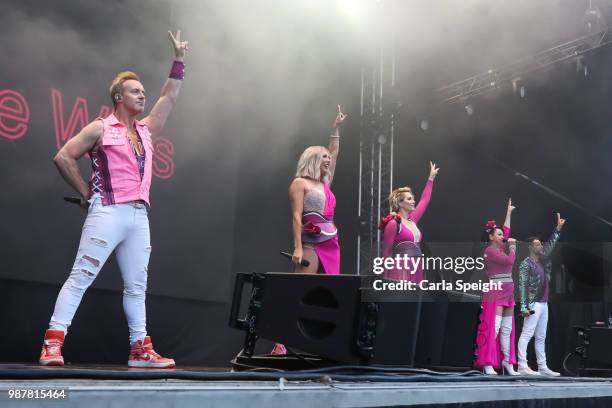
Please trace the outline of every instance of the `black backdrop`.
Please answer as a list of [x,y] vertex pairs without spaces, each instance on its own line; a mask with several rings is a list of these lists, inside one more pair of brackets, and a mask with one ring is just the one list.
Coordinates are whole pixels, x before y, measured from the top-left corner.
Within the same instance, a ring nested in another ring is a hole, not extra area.
[[[370,43],[358,36],[346,36],[351,27],[338,21],[300,19],[298,6],[272,0],[264,7],[245,6],[243,2],[153,2],[144,6],[139,2],[75,2],[66,10],[50,2],[8,1],[0,18],[1,90],[0,184],[4,189],[0,205],[3,216],[0,273],[3,306],[0,315],[4,327],[11,327],[0,361],[34,360],[57,293],[73,262],[84,214],[60,198],[71,193],[50,162],[58,147],[56,128],[62,120],[65,133],[70,129],[70,112],[76,111],[74,131],[97,115],[102,105],[108,104],[107,85],[118,70],[131,69],[141,73],[151,107],[172,61],[165,30],[180,26],[192,45],[187,60],[187,79],[159,146],[158,176],[153,179],[151,216],[152,244],[148,299],[149,327],[161,349],[174,352],[180,363],[225,364],[240,345],[241,335],[225,327],[232,275],[239,271],[286,271],[290,265],[277,255],[279,249],[290,249],[290,224],[287,191],[297,158],[305,146],[325,143],[336,103],[341,103],[350,116],[342,137],[341,154],[333,188],[338,200],[336,221],[341,232],[342,273],[354,273],[356,267],[358,128],[360,66]],[[571,64],[527,81],[525,99],[506,89],[473,101],[474,115],[467,117],[462,106],[440,107],[431,103],[431,90],[447,82],[575,36],[569,28],[560,35],[549,32],[529,42],[534,33],[519,32],[530,23],[509,20],[497,28],[516,37],[515,43],[523,44],[502,57],[484,58],[487,50],[496,50],[495,38],[473,47],[472,38],[408,47],[408,36],[398,36],[398,93],[403,106],[399,113],[394,176],[397,185],[410,185],[419,193],[426,178],[430,158],[441,167],[430,206],[421,226],[428,241],[473,241],[487,218],[502,219],[508,195],[518,206],[513,218],[513,235],[519,238],[551,231],[556,210],[569,220],[563,239],[570,241],[609,241],[612,229],[588,214],[611,218],[611,195],[606,183],[612,172],[607,158],[611,85],[608,76],[612,53],[608,50],[586,59],[590,73],[586,77]],[[112,260],[98,277],[77,315],[66,351],[73,361],[100,361],[82,346],[102,334],[108,339],[103,361],[124,361],[127,330],[120,306],[121,280]],[[601,307],[596,304],[560,304],[556,308],[574,324],[603,317]],[[566,341],[554,347],[555,367],[571,341],[571,331],[552,309],[550,330]],[[586,207],[583,212],[514,175],[519,170]],[[16,139],[21,114],[13,98],[23,96],[30,112],[25,133]],[[551,25],[573,27],[577,21],[564,5]],[[87,101],[88,118],[78,116],[80,105],[74,105],[79,96]],[[482,19],[480,28],[484,33],[500,21]],[[413,18],[401,7],[395,18]],[[419,122],[428,118],[430,129],[422,132]],[[472,20],[460,23],[457,30],[473,24]],[[63,116],[57,112],[61,98]]]

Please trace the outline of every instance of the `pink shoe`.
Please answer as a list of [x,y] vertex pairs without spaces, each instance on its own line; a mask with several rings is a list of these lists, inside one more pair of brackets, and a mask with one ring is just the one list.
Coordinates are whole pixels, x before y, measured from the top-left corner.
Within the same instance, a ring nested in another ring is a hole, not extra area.
[[154,351],[150,336],[146,336],[143,342],[139,340],[136,343],[132,344],[128,361],[128,367],[151,368],[171,368],[175,367],[175,360],[168,358],[164,358]]
[[270,354],[273,355],[287,355],[288,353],[287,349],[286,348],[283,344],[279,343],[276,343],[273,349]]
[[64,340],[64,330],[47,329],[45,333],[44,340],[39,360],[39,364],[47,366],[64,366],[64,361],[61,350]]

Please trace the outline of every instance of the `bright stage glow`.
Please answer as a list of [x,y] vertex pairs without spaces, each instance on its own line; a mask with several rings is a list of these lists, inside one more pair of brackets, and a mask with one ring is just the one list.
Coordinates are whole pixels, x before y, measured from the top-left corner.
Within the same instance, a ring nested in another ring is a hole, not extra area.
[[371,0],[337,0],[337,7],[338,11],[349,19],[353,21],[359,22],[364,20],[367,14],[367,3],[374,2]]

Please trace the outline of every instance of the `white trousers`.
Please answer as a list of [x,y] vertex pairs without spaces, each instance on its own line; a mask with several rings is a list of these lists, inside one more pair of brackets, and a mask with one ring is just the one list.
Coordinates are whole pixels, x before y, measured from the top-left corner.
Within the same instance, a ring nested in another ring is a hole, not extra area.
[[131,344],[146,337],[146,316],[145,301],[149,260],[151,250],[148,214],[145,205],[140,203],[120,204],[103,206],[98,195],[92,199],[84,225],[76,258],[69,276],[58,296],[50,323],[49,328],[67,331],[86,290],[94,281],[107,259],[114,249],[123,280],[123,305],[128,324]]
[[527,367],[527,347],[531,338],[535,336],[535,348],[538,367],[543,368],[547,366],[545,349],[545,345],[548,317],[548,305],[544,302],[536,302],[534,308],[535,313],[525,318],[521,334],[519,339],[517,351],[518,363],[519,367]]

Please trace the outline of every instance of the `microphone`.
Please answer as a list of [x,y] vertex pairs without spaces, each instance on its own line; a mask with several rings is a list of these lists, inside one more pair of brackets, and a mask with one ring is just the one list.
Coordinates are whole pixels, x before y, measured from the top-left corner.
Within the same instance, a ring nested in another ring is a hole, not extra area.
[[81,204],[81,198],[72,196],[70,197],[63,197],[64,201],[76,204]]
[[[76,197],[72,196],[70,197],[63,197],[64,201],[75,204],[80,206],[82,202],[82,200],[80,197]],[[89,203],[87,203],[88,205],[89,207]]]
[[[528,309],[529,313],[529,315],[531,315],[535,314],[535,310],[532,310]],[[522,312],[518,312],[517,315],[522,316]]]
[[[293,255],[287,252],[281,251],[280,250],[280,254],[289,259],[292,259]],[[311,263],[307,260],[302,259],[301,263],[300,261],[301,266],[308,267],[310,264]]]

